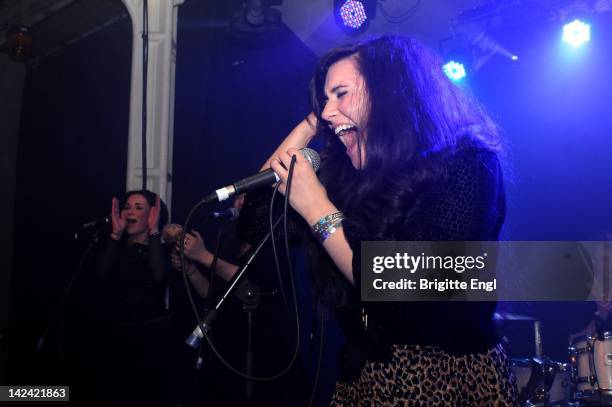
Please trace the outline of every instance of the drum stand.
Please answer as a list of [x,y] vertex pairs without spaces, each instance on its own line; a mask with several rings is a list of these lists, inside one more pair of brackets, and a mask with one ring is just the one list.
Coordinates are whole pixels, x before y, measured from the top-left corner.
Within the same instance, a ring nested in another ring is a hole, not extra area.
[[568,368],[567,364],[557,362],[544,355],[542,347],[542,342],[541,321],[535,320],[533,325],[534,333],[535,356],[523,359],[513,359],[511,362],[516,374],[519,375],[519,372],[528,372],[528,380],[521,384],[519,379],[520,390],[519,401],[520,406],[536,407],[557,406],[567,406],[572,404],[568,403],[569,397],[569,381],[559,383],[558,379],[563,377],[563,373],[568,373]]
[[550,391],[553,385],[556,375],[560,372],[566,369],[564,364],[554,361],[547,357],[535,357],[517,360],[512,360],[514,367],[529,368],[531,372],[528,382],[519,394],[519,402],[521,406],[535,407],[539,407],[559,405],[566,405],[564,400],[551,400],[551,395]]

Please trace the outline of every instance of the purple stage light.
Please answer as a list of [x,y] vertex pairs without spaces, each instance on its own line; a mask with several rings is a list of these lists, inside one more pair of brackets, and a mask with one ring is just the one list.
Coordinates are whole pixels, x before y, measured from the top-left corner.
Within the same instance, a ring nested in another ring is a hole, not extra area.
[[342,19],[342,23],[347,27],[354,29],[358,29],[364,24],[367,19],[367,17],[363,3],[361,1],[353,0],[348,0],[340,7],[340,15]]

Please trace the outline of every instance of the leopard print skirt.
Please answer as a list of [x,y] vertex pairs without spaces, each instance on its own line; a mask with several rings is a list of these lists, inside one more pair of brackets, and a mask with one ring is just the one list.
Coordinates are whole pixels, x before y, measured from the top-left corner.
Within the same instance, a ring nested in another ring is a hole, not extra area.
[[462,356],[455,356],[447,353],[439,348],[428,346],[394,345],[392,351],[392,358],[389,363],[367,362],[359,378],[351,382],[338,382],[331,402],[331,406],[512,406],[517,405],[517,393],[516,379],[510,368],[508,359],[500,344],[485,353],[470,354]]

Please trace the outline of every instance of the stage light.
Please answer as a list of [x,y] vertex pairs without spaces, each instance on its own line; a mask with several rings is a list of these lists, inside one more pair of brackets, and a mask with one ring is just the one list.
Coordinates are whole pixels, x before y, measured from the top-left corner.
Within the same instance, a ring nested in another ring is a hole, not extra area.
[[450,61],[443,66],[443,70],[448,77],[453,81],[457,82],[466,77],[466,71],[464,65],[460,63],[453,60],[454,61]]
[[336,21],[342,30],[349,34],[360,33],[364,31],[367,27],[369,22],[374,18],[376,9],[376,0],[334,0],[334,12]]
[[590,26],[587,24],[577,19],[563,26],[563,35],[562,40],[567,43],[577,48],[590,40]]
[[272,6],[280,4],[279,0],[245,0],[238,11],[233,12],[233,16],[229,20],[229,31],[232,36],[237,38],[242,41],[258,41],[261,36],[275,36],[285,29],[282,20],[281,14],[279,10]]
[[366,22],[367,18],[363,4],[361,1],[351,0],[347,0],[340,8],[340,15],[342,19],[343,24],[349,28],[358,29]]
[[255,27],[262,26],[265,22],[265,12],[264,5],[261,0],[249,0],[247,3],[245,13],[245,19],[247,23]]

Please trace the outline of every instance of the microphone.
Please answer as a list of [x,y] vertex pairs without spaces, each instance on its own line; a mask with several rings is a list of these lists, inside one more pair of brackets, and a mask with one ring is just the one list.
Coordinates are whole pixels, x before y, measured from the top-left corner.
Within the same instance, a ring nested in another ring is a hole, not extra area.
[[233,207],[229,207],[231,208],[228,208],[223,211],[216,211],[211,213],[212,218],[223,219],[234,220],[238,218],[239,214],[239,210]]
[[[221,201],[228,199],[235,195],[242,194],[261,187],[268,186],[280,180],[279,178],[272,169],[267,169],[252,176],[245,178],[225,187],[219,189],[209,195],[203,200],[204,202]],[[308,161],[316,172],[320,166],[320,158],[318,154],[315,150],[308,148],[302,148],[299,151]]]
[[162,241],[165,243],[176,243],[179,239],[183,229],[181,225],[172,223],[164,226],[162,230]]
[[[86,231],[90,230],[93,232],[99,232],[102,227],[111,223],[111,216],[96,219],[85,223],[80,226],[78,230],[74,234],[74,239],[77,240],[83,235],[87,235]],[[93,233],[93,237],[97,242],[97,233]]]
[[86,223],[82,224],[80,228],[85,229],[96,228],[110,223],[111,220],[109,216],[97,219],[96,219]]

